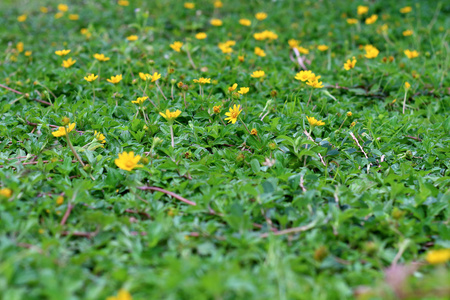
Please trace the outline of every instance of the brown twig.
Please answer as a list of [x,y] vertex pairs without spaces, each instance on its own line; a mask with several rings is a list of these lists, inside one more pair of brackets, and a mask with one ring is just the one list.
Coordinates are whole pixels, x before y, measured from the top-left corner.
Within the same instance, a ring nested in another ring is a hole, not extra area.
[[69,203],[66,211],[60,223],[60,225],[65,225],[66,222],[74,206],[75,205],[70,204]]
[[359,142],[353,133],[353,132],[350,131],[349,133],[354,141],[355,141],[357,145],[363,153],[366,158],[368,159],[368,157],[362,146],[361,146]]
[[[0,88],[1,87],[15,93],[20,95],[24,95],[24,93],[18,91],[4,85],[0,84]],[[52,104],[46,101],[38,99],[32,98],[30,98],[31,100],[39,102],[43,104],[50,105],[48,106],[53,106]]]
[[138,189],[143,190],[147,190],[158,191],[169,195],[181,201],[193,206],[196,206],[196,203],[189,200],[172,192],[166,190],[158,187],[148,186],[139,186]]
[[422,139],[421,138],[408,135],[406,135],[404,136],[418,141],[422,141]]
[[[317,144],[312,138],[309,133],[305,130],[304,133],[307,136],[308,140],[309,140],[313,142],[317,145]],[[325,163],[323,158],[321,154],[319,153],[317,153],[323,165],[326,166],[326,163]]]

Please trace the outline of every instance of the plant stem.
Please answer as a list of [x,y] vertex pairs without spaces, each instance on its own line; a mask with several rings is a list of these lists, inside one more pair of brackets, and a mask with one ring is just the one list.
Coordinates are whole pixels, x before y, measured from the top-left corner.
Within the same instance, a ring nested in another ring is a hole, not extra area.
[[340,130],[347,119],[347,116],[346,116],[339,128],[338,131]]
[[193,61],[189,51],[187,48],[186,51],[189,61],[191,65],[194,69],[197,69],[196,66]]
[[406,89],[403,103],[403,114],[405,114],[406,104],[407,95],[407,91]]
[[65,137],[69,147],[78,161],[79,161],[82,166],[85,167],[85,166],[84,162],[83,162],[78,154],[74,148],[70,140],[68,130],[66,125],[65,127],[66,133]]
[[313,88],[311,88],[311,92],[308,100],[307,106],[308,108],[311,98],[312,98]]
[[161,88],[157,81],[155,81],[156,84],[159,90],[163,96],[166,101],[168,101]]
[[94,84],[92,84],[93,90],[93,103],[92,103],[94,107],[95,101],[95,89]]
[[173,149],[175,145],[174,140],[173,126],[172,124],[168,125],[170,126],[171,140],[171,145]]

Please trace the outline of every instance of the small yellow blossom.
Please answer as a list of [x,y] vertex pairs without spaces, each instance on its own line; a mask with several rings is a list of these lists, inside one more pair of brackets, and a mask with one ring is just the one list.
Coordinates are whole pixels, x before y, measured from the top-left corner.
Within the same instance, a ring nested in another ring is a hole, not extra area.
[[217,8],[222,8],[223,6],[223,5],[222,1],[217,0],[217,1],[214,2],[214,7]]
[[74,60],[71,58],[70,58],[66,60],[63,60],[62,65],[64,68],[68,68],[75,64],[76,62],[76,60]]
[[98,75],[90,74],[89,75],[84,77],[85,80],[89,82],[91,82],[97,79],[98,77]]
[[254,52],[257,56],[264,57],[266,56],[266,54],[264,50],[259,47],[256,47],[254,51]]
[[300,46],[295,48],[300,52],[298,53],[305,54],[309,54],[309,50],[303,47]]
[[292,48],[297,48],[299,45],[300,43],[301,42],[295,39],[290,39],[289,38],[288,43],[291,49]]
[[241,87],[238,92],[239,94],[243,95],[249,92],[249,87]]
[[138,40],[138,36],[136,35],[131,35],[126,38],[128,41],[134,41]]
[[355,121],[353,121],[350,126],[350,128],[354,127],[355,126],[357,122]]
[[24,43],[22,42],[18,42],[16,46],[17,51],[20,53],[24,51]]
[[66,4],[59,4],[57,7],[58,10],[62,12],[67,12],[69,8],[68,7]]
[[428,251],[425,258],[428,263],[433,264],[439,264],[444,263],[450,260],[450,249],[442,249],[438,250],[432,250]]
[[230,87],[229,86],[228,91],[231,92],[235,91],[238,85],[239,84],[235,83]]
[[322,76],[317,76],[315,80],[310,79],[305,83],[308,85],[314,88],[323,88],[323,84],[318,79]]
[[243,19],[245,18],[239,20],[239,24],[243,26],[250,26],[251,24],[251,20],[247,19]]
[[119,0],[118,3],[119,6],[129,6],[129,1],[127,0]]
[[55,19],[59,19],[64,16],[64,13],[62,12],[57,12],[54,16]]
[[308,71],[301,71],[296,74],[295,79],[304,82],[308,81],[314,74],[311,70],[306,70]]
[[267,18],[267,14],[264,12],[260,12],[256,13],[255,18],[260,21],[261,21]]
[[32,51],[28,50],[29,51],[25,51],[24,55],[27,56],[31,56],[32,55]]
[[143,80],[145,81],[152,78],[152,76],[150,74],[146,73],[139,72],[139,77]]
[[321,51],[325,51],[329,49],[329,47],[325,45],[321,45],[317,46],[318,50]]
[[18,22],[25,22],[27,18],[27,15],[25,14],[18,16],[17,19]]
[[221,105],[217,105],[219,106],[215,106],[213,107],[213,111],[215,114],[219,114],[221,110]]
[[224,114],[229,117],[224,119],[229,121],[227,122],[230,123],[230,122],[234,124],[236,123],[237,119],[240,114],[242,110],[240,109],[240,105],[234,105],[232,109],[230,106],[229,110],[230,111]]
[[127,291],[123,289],[119,290],[119,291],[117,296],[111,296],[106,299],[107,300],[132,300],[132,298],[131,294]]
[[95,131],[94,130],[94,135],[95,139],[101,143],[106,143],[105,137],[102,133]]
[[181,111],[177,109],[176,111],[172,112],[171,112],[167,109],[165,113],[159,112],[159,114],[167,120],[170,121],[172,121],[178,117],[181,113]]
[[1,188],[0,191],[0,196],[1,196],[8,199],[9,198],[12,196],[12,190],[8,188]]
[[411,30],[406,30],[402,32],[403,36],[409,36],[413,35],[413,31]]
[[56,200],[56,204],[59,206],[63,204],[64,202],[64,197],[62,196],[58,196]]
[[161,78],[161,74],[156,72],[154,72],[152,76],[151,74],[151,82],[154,82],[160,79]]
[[348,116],[346,117],[351,117],[352,116],[352,112],[350,111],[349,112],[348,111],[346,115]]
[[149,98],[145,96],[143,97],[138,97],[137,100],[131,102],[137,104],[141,104],[147,99]]
[[360,5],[357,8],[357,13],[358,15],[362,15],[368,13],[369,9],[369,7]]
[[43,6],[41,8],[40,6],[40,11],[43,13],[48,13],[48,8]]
[[206,39],[207,35],[206,33],[202,32],[198,33],[195,35],[195,37],[196,39],[201,40]]
[[344,62],[344,69],[348,71],[349,70],[353,69],[355,66],[357,61],[354,56],[351,61],[349,58],[345,64]]
[[255,135],[256,136],[258,134],[257,129],[253,128],[252,129],[250,133],[251,135]]
[[251,75],[252,78],[261,78],[265,76],[265,72],[262,70],[257,70],[259,71],[254,71]]
[[62,49],[64,50],[59,50],[55,51],[55,54],[59,56],[64,56],[71,52],[71,50],[66,50]]
[[195,4],[191,2],[185,2],[184,5],[185,8],[189,9],[193,9],[195,8]]
[[106,61],[110,60],[110,58],[105,56],[104,54],[99,54],[97,53],[92,56],[99,61]]
[[183,43],[178,41],[176,41],[172,44],[170,44],[170,46],[174,51],[179,52],[180,52],[181,48],[183,45]]
[[68,18],[71,20],[79,20],[79,15],[77,14],[69,14]]
[[366,52],[365,57],[370,59],[375,58],[378,56],[379,52],[379,50],[373,46],[371,45],[366,45],[364,49],[365,49]]
[[[115,162],[116,166],[123,170],[130,171],[131,171],[135,168],[143,167],[143,165],[139,165],[138,163],[141,158],[141,156],[137,155],[135,156],[133,151],[129,152],[130,153],[125,152],[118,154],[118,159],[115,159]],[[121,298],[116,298],[119,299],[123,299]],[[120,291],[119,294],[120,296]]]
[[211,25],[214,26],[218,27],[223,25],[223,24],[222,20],[218,19],[211,19],[210,22]]
[[406,91],[407,90],[411,87],[411,86],[409,82],[405,82],[404,86]]
[[349,18],[345,21],[347,21],[347,23],[351,25],[359,23],[358,22],[358,20],[354,18]]
[[112,76],[111,79],[107,79],[108,82],[115,84],[119,83],[123,78],[122,79],[122,74],[118,74],[120,75]]
[[415,58],[419,56],[419,52],[415,50],[412,51],[407,49],[407,50],[404,51],[404,54],[410,59]]
[[74,123],[70,123],[72,124],[68,124],[67,133],[65,127],[58,127],[58,129],[57,131],[53,131],[52,134],[53,136],[58,137],[64,136],[68,133],[72,131],[75,127],[76,124]]
[[313,117],[307,117],[309,116],[306,117],[311,127],[320,126],[322,126],[326,124],[322,121],[320,121],[316,119]]
[[211,79],[209,78],[204,78],[202,77],[198,79],[194,79],[193,82],[196,83],[202,84],[211,83]]
[[245,58],[243,55],[239,55],[241,56],[238,56],[238,60],[241,62],[244,62]]
[[412,11],[412,7],[411,6],[407,6],[405,7],[404,7],[400,9],[400,13],[404,14],[408,13]]
[[377,21],[378,17],[379,16],[375,14],[371,16],[365,20],[365,23],[369,25],[375,23]]

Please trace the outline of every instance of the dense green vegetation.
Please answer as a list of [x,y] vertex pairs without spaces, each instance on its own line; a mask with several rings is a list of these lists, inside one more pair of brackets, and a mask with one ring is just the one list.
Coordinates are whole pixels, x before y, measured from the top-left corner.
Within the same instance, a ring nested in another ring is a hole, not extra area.
[[178,1],[38,1],[1,1],[0,62],[0,299],[234,299],[445,299],[449,294],[450,109],[449,50],[450,7],[443,1],[274,1],[202,0],[186,3]]

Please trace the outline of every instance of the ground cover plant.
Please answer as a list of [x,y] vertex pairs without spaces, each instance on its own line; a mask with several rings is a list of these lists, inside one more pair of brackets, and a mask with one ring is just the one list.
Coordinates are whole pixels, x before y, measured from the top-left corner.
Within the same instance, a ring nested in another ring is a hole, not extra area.
[[449,296],[450,232],[449,228],[450,146],[449,18],[450,6],[444,1],[182,1],[6,1],[1,1],[0,70],[0,294],[3,299],[442,299]]

